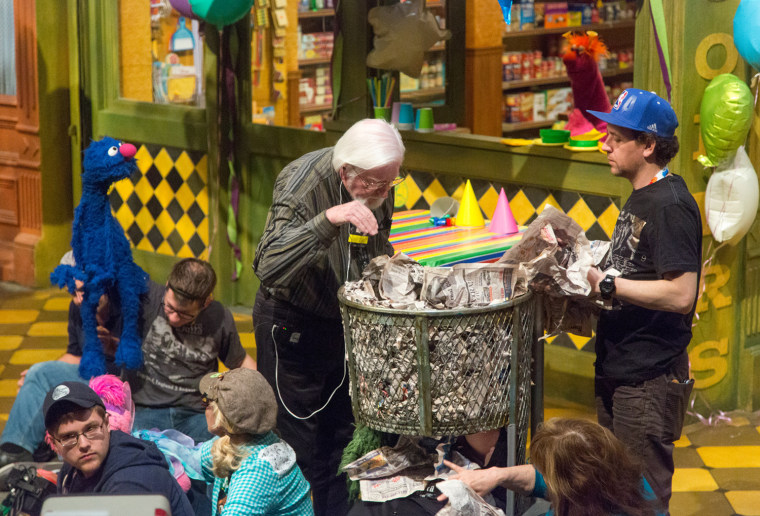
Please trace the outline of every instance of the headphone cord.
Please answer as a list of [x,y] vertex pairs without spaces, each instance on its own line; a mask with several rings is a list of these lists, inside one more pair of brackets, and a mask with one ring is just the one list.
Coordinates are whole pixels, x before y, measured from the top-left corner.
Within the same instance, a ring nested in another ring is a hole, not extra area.
[[291,411],[286,404],[281,393],[279,385],[279,356],[274,331],[277,325],[273,325],[271,332],[272,340],[275,352],[276,359],[275,366],[275,385],[279,399],[286,411],[293,417],[299,420],[305,420],[309,419],[326,408],[336,393],[341,387],[345,381],[347,369],[347,366],[345,358],[345,341],[344,339],[343,364],[343,375],[341,381],[333,391],[324,405],[307,416],[298,416]]

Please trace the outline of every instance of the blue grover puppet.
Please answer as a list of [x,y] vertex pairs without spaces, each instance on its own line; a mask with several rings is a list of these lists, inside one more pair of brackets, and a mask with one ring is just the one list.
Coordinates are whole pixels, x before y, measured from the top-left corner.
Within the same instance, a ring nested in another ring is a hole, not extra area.
[[61,287],[66,286],[71,294],[75,293],[75,279],[84,282],[84,292],[81,311],[85,342],[79,369],[80,376],[86,379],[106,373],[105,355],[97,333],[96,312],[100,297],[107,292],[112,296],[117,296],[123,317],[123,327],[115,357],[116,364],[131,369],[138,369],[142,364],[141,341],[138,331],[140,296],[148,290],[147,275],[133,260],[129,243],[120,224],[111,213],[108,191],[113,183],[129,177],[137,168],[134,158],[136,147],[108,137],[91,143],[84,153],[82,180],[82,197],[75,211],[71,245],[76,265],[59,265],[51,274],[51,282]]

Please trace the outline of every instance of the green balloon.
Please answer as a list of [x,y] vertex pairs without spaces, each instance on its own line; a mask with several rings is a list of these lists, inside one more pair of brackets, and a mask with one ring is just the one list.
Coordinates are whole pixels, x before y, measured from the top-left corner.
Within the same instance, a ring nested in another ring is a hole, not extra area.
[[753,105],[753,97],[749,88],[746,83],[734,75],[730,74],[721,74],[714,78],[705,90],[700,109],[700,129],[706,155],[699,156],[698,160],[705,166],[717,166],[730,160],[734,155],[739,146],[743,144],[746,139],[752,121]]
[[223,27],[234,23],[250,12],[254,0],[190,0],[189,2],[193,13],[201,19],[218,27]]

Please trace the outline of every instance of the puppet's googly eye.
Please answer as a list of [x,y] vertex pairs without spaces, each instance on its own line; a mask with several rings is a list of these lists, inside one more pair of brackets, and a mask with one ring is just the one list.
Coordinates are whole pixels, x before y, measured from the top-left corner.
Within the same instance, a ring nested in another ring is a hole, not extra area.
[[116,155],[119,151],[118,147],[116,146],[112,146],[112,147],[108,149],[108,155],[112,157]]

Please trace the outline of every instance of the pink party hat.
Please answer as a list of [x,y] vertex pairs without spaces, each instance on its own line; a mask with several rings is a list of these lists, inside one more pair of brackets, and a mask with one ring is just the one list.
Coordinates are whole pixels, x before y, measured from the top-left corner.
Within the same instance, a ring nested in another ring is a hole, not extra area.
[[500,192],[496,207],[488,230],[492,233],[501,234],[513,234],[519,231],[518,226],[515,220],[509,205],[507,197],[503,188],[502,188]]

